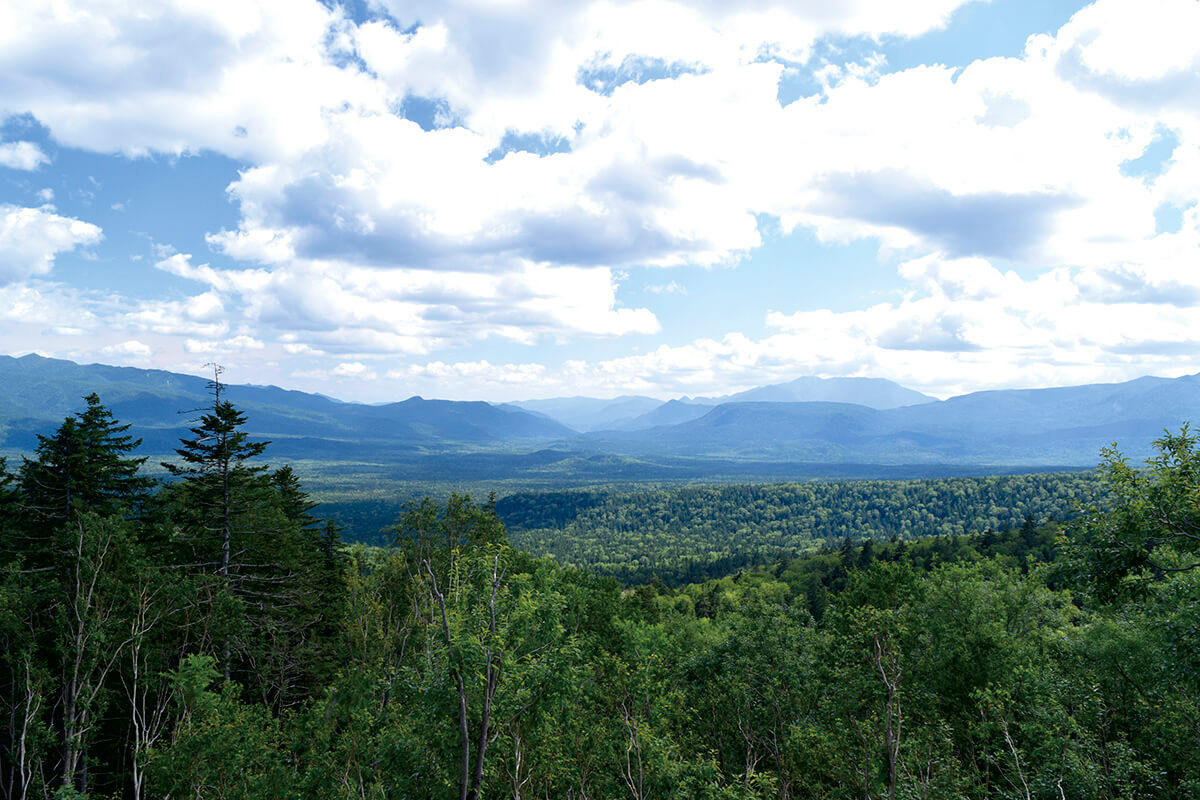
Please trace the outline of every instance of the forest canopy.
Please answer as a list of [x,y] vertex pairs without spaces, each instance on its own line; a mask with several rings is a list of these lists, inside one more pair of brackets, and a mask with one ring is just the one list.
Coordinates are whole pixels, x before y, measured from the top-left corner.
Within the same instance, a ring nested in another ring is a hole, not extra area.
[[505,522],[514,545],[533,554],[553,556],[559,563],[591,569],[617,577],[624,585],[642,583],[655,577],[673,585],[727,574],[739,568],[841,545],[844,539],[881,541],[1004,530],[1019,527],[1030,515],[1038,521],[1067,519],[1100,488],[1095,473],[1070,472],[1030,475],[906,480],[811,481],[806,483],[691,486],[631,491],[619,489],[513,493],[497,502],[497,512]]
[[[538,557],[512,545],[495,498],[480,503],[466,496],[410,504],[396,522],[389,547],[345,546],[334,526],[321,522],[292,469],[266,467],[269,445],[243,436],[244,415],[217,395],[181,443],[172,481],[158,486],[142,477],[136,442],[95,396],[1,478],[0,499],[0,797],[395,798],[1174,798],[1200,795],[1200,569],[1196,569],[1200,455],[1188,429],[1158,440],[1155,460],[1138,470],[1113,449],[1103,454],[1094,491],[1079,483],[1079,516],[1063,522],[1003,503],[1001,483],[944,484],[945,492],[903,484],[698,489],[577,503],[578,508],[513,501],[529,521],[570,519],[582,535],[587,512],[600,525],[659,537],[661,527],[740,513],[785,532],[792,514],[821,534],[818,552],[773,555],[761,565],[670,588],[658,579],[625,588],[612,576]],[[879,521],[878,532],[860,542],[811,521],[827,503]],[[994,499],[982,530],[928,528],[959,499]],[[1062,497],[1073,477],[1027,476],[1016,481],[1046,480],[1045,497]]]

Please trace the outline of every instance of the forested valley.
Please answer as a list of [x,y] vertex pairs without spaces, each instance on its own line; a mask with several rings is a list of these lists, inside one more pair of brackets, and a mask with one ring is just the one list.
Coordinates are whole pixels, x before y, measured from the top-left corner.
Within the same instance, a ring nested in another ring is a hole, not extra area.
[[[268,468],[269,447],[243,433],[244,417],[217,388],[160,486],[145,477],[137,442],[96,397],[40,440],[33,456],[0,472],[0,794],[5,798],[848,798],[1179,798],[1200,796],[1200,457],[1190,430],[1164,434],[1145,470],[1106,449],[1096,477],[1060,475],[945,483],[934,492],[913,482],[705,488],[613,496],[570,493],[540,508],[529,497],[419,501],[404,507],[387,548],[344,544],[287,466]],[[682,552],[623,571],[597,548],[612,532],[691,527],[699,573]],[[781,538],[739,549],[740,513],[782,537],[803,529],[804,548]],[[498,509],[525,519],[510,541]],[[949,527],[938,517],[963,503]]]
[[737,569],[841,545],[845,539],[889,540],[1017,528],[1028,518],[1065,521],[1099,487],[1094,473],[1075,472],[1012,476],[907,480],[812,481],[807,483],[672,487],[649,490],[573,490],[557,492],[518,492],[502,498],[496,505],[514,546],[536,555],[552,555],[558,563],[586,568],[616,577],[625,586],[657,579],[672,585],[723,576]]

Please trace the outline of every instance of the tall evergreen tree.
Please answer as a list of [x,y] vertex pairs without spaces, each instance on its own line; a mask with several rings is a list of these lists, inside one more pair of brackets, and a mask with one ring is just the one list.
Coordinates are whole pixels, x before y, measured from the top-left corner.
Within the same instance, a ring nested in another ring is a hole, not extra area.
[[263,477],[266,467],[250,461],[264,452],[269,442],[253,442],[242,428],[247,418],[230,401],[221,399],[222,387],[218,374],[212,383],[214,403],[211,412],[202,415],[197,425],[190,429],[192,438],[180,440],[182,447],[175,449],[183,464],[165,462],[161,465],[171,474],[181,479],[187,506],[199,517],[200,527],[219,541],[219,551],[214,563],[220,576],[228,579],[232,553],[232,541],[238,518],[249,511],[259,493],[267,487]]
[[[141,442],[130,435],[94,393],[86,397],[87,409],[67,419],[51,436],[40,436],[34,459],[24,459],[15,494],[4,499],[18,510],[15,528],[7,538],[15,561],[9,572],[10,585],[26,596],[19,613],[7,626],[13,652],[0,667],[4,683],[18,690],[9,712],[17,714],[17,722],[8,727],[17,766],[15,785],[27,796],[56,782],[64,790],[86,793],[93,786],[89,773],[92,748],[110,698],[108,680],[125,646],[119,632],[131,583],[128,566],[138,551],[136,528],[123,518],[146,502],[152,481],[138,474],[144,459],[128,456]],[[42,747],[43,761],[37,776],[29,770],[31,737]]]
[[[222,396],[224,387],[220,380],[221,367],[215,365],[214,378],[209,384],[214,404],[190,430],[192,438],[182,439],[176,452],[182,463],[163,462],[162,466],[172,475],[181,479],[178,488],[183,527],[196,566],[214,570],[219,579],[214,600],[216,607],[225,607],[239,592],[231,567],[234,562],[234,534],[247,531],[252,512],[260,505],[267,490],[266,467],[250,461],[265,452],[268,442],[253,442],[242,428],[247,417]],[[216,620],[222,642],[221,664],[226,681],[231,678],[232,641],[231,620]]]
[[138,474],[146,458],[130,457],[129,453],[141,445],[141,440],[126,434],[130,426],[119,424],[97,395],[93,393],[86,397],[87,408],[64,421],[58,430],[50,436],[39,436],[34,460],[24,459],[19,478],[23,508],[39,528],[50,529],[75,518],[81,510],[90,510],[102,516],[125,511],[145,500],[154,481]]
[[213,406],[200,419],[177,450],[181,462],[163,464],[179,481],[174,488],[178,520],[194,567],[208,574],[211,640],[219,649],[219,664],[226,680],[238,677],[247,689],[272,706],[289,706],[313,691],[334,666],[327,650],[337,632],[327,623],[340,617],[343,591],[340,559],[324,551],[336,548],[336,539],[326,543],[310,511],[314,506],[290,466],[272,472],[254,460],[263,454],[269,442],[252,441],[244,428],[247,417],[223,396],[219,367],[211,383]]

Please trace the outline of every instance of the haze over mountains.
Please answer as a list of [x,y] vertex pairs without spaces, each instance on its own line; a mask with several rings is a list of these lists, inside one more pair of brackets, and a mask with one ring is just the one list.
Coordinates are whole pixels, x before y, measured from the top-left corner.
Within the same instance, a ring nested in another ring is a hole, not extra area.
[[604,430],[640,430],[666,424],[675,424],[700,417],[718,405],[736,402],[800,402],[823,401],[853,403],[876,409],[885,409],[936,401],[936,399],[884,379],[868,378],[824,378],[805,376],[789,382],[759,387],[726,396],[689,398],[684,397],[666,402],[643,396],[624,396],[608,400],[580,397],[519,401],[508,404],[549,416],[581,432]]
[[[979,392],[939,401],[882,379],[803,379],[722,397],[659,401],[649,397],[567,398],[498,404],[413,398],[385,405],[363,405],[275,387],[229,385],[226,396],[247,414],[250,434],[272,440],[272,457],[381,464],[443,457],[442,468],[469,471],[476,477],[506,478],[506,470],[538,471],[567,464],[600,480],[618,480],[631,469],[670,471],[681,465],[741,464],[751,472],[771,464],[843,465],[1092,466],[1102,446],[1117,441],[1132,459],[1146,456],[1155,437],[1200,416],[1200,374],[1173,379],[1146,377],[1124,383],[1041,389]],[[206,379],[156,370],[79,364],[31,355],[20,358],[0,357],[0,450],[12,453],[32,450],[38,433],[47,433],[84,405],[81,399],[92,391],[144,440],[144,454],[169,455],[197,413],[211,402]]]

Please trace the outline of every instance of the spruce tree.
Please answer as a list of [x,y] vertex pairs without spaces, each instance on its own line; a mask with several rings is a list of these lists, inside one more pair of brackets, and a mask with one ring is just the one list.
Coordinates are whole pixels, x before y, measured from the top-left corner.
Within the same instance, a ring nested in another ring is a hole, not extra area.
[[[24,459],[13,494],[0,490],[0,502],[16,508],[14,525],[5,538],[15,562],[8,576],[26,597],[14,621],[30,633],[10,639],[16,658],[6,658],[0,670],[6,684],[22,689],[8,710],[20,718],[18,741],[25,741],[43,724],[43,772],[37,779],[42,790],[56,782],[63,791],[89,792],[89,768],[111,698],[109,678],[123,652],[122,622],[133,579],[128,565],[139,558],[139,528],[126,519],[144,505],[153,481],[138,474],[144,459],[128,456],[142,442],[126,433],[130,425],[120,425],[94,392],[86,398],[87,408],[69,418],[50,436],[39,436],[34,459]],[[20,791],[32,797],[34,776],[25,767],[32,762],[21,747],[16,748]]]
[[39,529],[48,530],[76,518],[82,510],[89,510],[103,516],[129,511],[145,500],[154,481],[138,474],[145,458],[133,458],[128,456],[142,441],[127,434],[128,424],[119,424],[97,395],[93,393],[86,397],[87,408],[64,421],[58,430],[50,436],[39,435],[35,459],[24,459],[19,479],[23,509]]
[[[182,439],[176,452],[182,463],[163,462],[162,466],[172,475],[181,479],[177,489],[182,526],[196,566],[213,570],[219,579],[217,605],[222,608],[239,593],[230,569],[234,562],[234,539],[236,534],[245,532],[253,511],[260,505],[267,489],[266,466],[250,462],[265,451],[268,442],[253,442],[242,428],[247,418],[231,402],[222,398],[221,369],[216,366],[213,380],[209,385],[213,395],[213,405],[190,430],[192,438]],[[230,679],[232,651],[230,620],[218,621],[222,643],[221,663],[226,681]]]
[[194,567],[208,574],[211,589],[210,640],[218,646],[219,664],[227,681],[237,676],[248,691],[274,707],[290,706],[316,690],[333,665],[327,649],[338,634],[328,623],[340,619],[342,602],[341,563],[329,550],[336,548],[336,535],[325,541],[316,519],[309,513],[314,506],[290,466],[272,472],[254,460],[265,452],[268,442],[252,441],[244,428],[247,417],[223,396],[219,367],[212,383],[213,403],[176,450],[181,462],[163,466],[180,480],[174,488],[176,515]]

